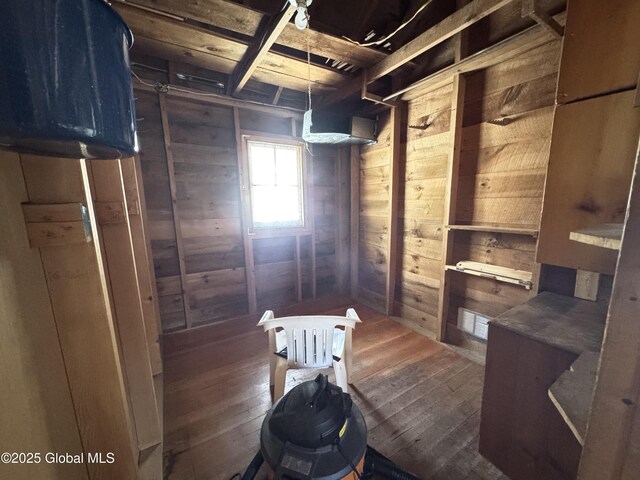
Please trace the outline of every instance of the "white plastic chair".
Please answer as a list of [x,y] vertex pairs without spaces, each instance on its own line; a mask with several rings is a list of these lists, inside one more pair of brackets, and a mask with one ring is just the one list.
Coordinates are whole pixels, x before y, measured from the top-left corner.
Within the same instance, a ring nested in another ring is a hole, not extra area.
[[[346,394],[348,390],[352,361],[352,332],[356,324],[361,322],[354,308],[349,308],[344,316],[296,316],[275,318],[271,310],[266,311],[258,324],[269,334],[269,348],[272,355],[270,359],[270,384],[274,390],[274,402],[284,395],[286,373],[288,369],[312,368],[324,368],[333,367],[337,384]],[[286,347],[286,360],[283,356]]]

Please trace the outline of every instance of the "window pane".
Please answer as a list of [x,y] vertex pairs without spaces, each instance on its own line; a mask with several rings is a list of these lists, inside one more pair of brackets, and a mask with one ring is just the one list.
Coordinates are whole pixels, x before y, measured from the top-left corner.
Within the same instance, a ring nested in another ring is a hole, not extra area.
[[296,225],[302,225],[301,205],[299,198],[299,192],[297,187],[273,187],[255,186],[253,189],[253,219],[255,224],[276,224],[280,223]]
[[251,202],[251,207],[253,226],[258,228],[281,227],[299,227],[304,226],[304,217],[302,185],[302,163],[300,147],[293,145],[248,140],[247,147],[249,166]]
[[275,185],[276,180],[275,159],[274,157],[275,151],[274,147],[257,144],[249,143],[249,155],[251,174],[251,183],[255,185]]
[[299,181],[299,171],[298,152],[296,148],[284,148],[280,147],[276,149],[276,183],[279,185],[298,185]]

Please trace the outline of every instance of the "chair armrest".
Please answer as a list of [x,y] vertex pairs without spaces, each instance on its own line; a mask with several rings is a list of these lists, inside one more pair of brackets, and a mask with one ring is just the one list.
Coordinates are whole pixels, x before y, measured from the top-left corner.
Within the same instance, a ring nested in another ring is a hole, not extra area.
[[257,326],[263,326],[266,331],[267,329],[266,323],[270,320],[274,319],[274,315],[273,311],[269,310],[267,310],[263,315],[259,322],[258,322]]
[[346,317],[348,318],[355,319],[356,321],[356,323],[361,323],[361,321],[358,315],[355,310],[356,309],[350,308],[349,308],[346,313]]

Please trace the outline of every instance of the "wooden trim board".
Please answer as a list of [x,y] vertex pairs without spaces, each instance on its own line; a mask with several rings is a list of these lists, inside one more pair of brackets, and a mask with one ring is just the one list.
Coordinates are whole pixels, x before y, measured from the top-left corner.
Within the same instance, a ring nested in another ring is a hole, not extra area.
[[186,328],[190,328],[192,324],[188,282],[186,278],[186,272],[184,248],[181,227],[181,223],[177,201],[177,191],[172,147],[171,146],[171,137],[168,116],[166,94],[159,93],[158,96],[160,106],[163,134],[164,145],[169,179],[172,204],[172,211],[176,240],[176,246],[178,255],[182,297],[185,316]]

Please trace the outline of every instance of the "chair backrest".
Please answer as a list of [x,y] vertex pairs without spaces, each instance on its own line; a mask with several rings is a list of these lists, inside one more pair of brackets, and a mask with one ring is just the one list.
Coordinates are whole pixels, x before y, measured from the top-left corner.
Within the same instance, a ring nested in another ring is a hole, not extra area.
[[312,315],[308,316],[296,316],[275,318],[271,310],[265,312],[258,325],[263,327],[270,335],[270,346],[274,349],[275,342],[274,340],[276,329],[284,329],[287,341],[287,360],[290,368],[325,368],[333,365],[333,353],[334,327],[339,326],[353,329],[360,320],[354,309],[349,308],[345,317]]

